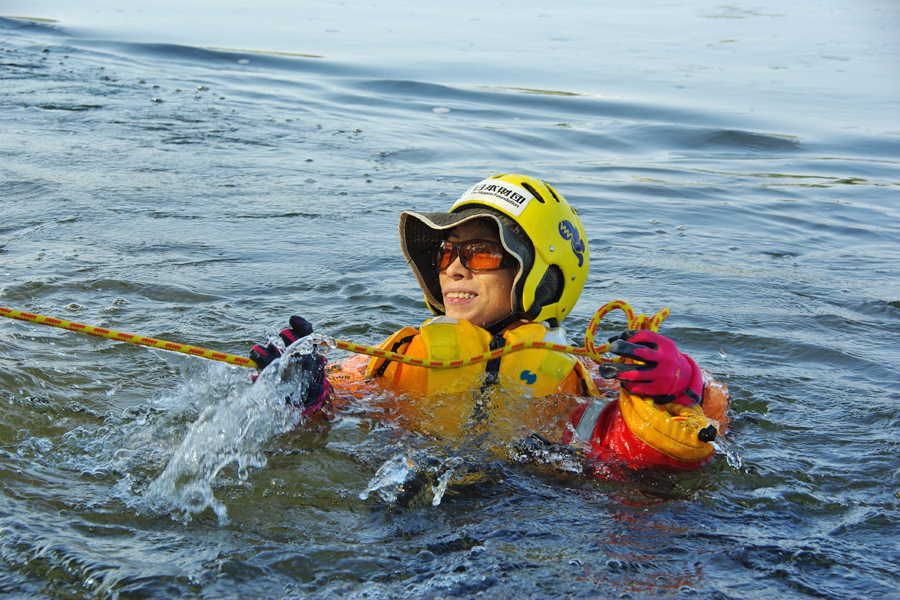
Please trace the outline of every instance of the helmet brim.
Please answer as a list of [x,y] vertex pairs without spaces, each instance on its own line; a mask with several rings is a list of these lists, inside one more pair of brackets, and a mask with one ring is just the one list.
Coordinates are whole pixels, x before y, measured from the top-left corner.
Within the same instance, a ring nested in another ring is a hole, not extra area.
[[530,271],[534,261],[534,250],[530,240],[518,224],[509,217],[489,207],[467,207],[451,213],[427,213],[405,212],[401,213],[399,228],[401,249],[423,292],[430,309],[437,314],[446,314],[441,291],[438,268],[434,263],[438,244],[447,238],[449,231],[462,224],[477,219],[488,218],[497,223],[501,242],[505,249],[518,263],[511,293],[511,305],[514,313],[522,311],[520,304],[522,274]]

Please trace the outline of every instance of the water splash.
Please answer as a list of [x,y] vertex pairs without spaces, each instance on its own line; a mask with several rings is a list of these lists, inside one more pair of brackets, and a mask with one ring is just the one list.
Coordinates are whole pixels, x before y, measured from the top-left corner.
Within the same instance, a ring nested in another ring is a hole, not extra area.
[[384,502],[396,502],[399,494],[402,490],[402,486],[413,479],[418,469],[418,462],[412,456],[402,453],[394,456],[381,465],[369,482],[365,490],[358,495],[361,500],[367,500],[371,493],[377,491]]
[[457,456],[443,458],[417,451],[410,450],[395,455],[382,464],[370,480],[365,490],[358,495],[361,500],[367,500],[372,492],[377,492],[382,501],[391,504],[396,504],[409,509],[429,503],[433,506],[439,506],[450,482],[465,475],[464,459]]
[[235,464],[240,481],[247,481],[250,468],[262,468],[267,464],[262,449],[266,442],[297,427],[303,420],[301,410],[290,402],[290,398],[303,397],[310,379],[301,365],[301,357],[317,352],[321,336],[308,336],[285,348],[282,356],[264,369],[250,388],[233,393],[223,401],[205,409],[193,424],[161,474],[147,488],[143,496],[155,510],[180,513],[185,521],[209,508],[213,510],[222,525],[228,522],[227,509],[224,503],[215,497],[212,487],[220,471]]
[[558,471],[573,474],[582,474],[585,470],[583,453],[576,447],[554,443],[538,434],[532,434],[528,438],[509,444],[509,458],[511,462],[521,464],[549,465]]
[[733,434],[729,433],[724,439],[720,438],[714,443],[717,452],[721,453],[724,451],[728,464],[732,469],[739,470],[743,469],[743,461],[740,449],[734,438]]

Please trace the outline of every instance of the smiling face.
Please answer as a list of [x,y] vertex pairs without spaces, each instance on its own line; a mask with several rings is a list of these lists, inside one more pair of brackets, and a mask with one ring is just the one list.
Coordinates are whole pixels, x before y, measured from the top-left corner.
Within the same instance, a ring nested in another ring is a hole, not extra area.
[[[466,320],[473,324],[482,327],[490,325],[509,315],[512,311],[511,293],[515,274],[515,268],[509,268],[492,271],[472,271],[464,267],[458,256],[446,270],[439,272],[439,278],[446,316]],[[500,238],[495,225],[490,221],[479,219],[461,224],[451,231],[448,240],[454,242],[461,242],[476,239],[490,240],[499,242]]]

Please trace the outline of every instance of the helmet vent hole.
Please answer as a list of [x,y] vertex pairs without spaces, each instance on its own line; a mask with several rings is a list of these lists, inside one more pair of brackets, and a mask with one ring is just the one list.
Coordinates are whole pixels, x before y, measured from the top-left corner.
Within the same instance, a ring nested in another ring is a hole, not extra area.
[[560,202],[560,200],[557,194],[554,189],[550,186],[546,184],[545,185],[553,197],[556,201],[556,202]]
[[526,182],[522,182],[520,186],[529,191],[539,202],[544,203],[546,202],[532,185]]

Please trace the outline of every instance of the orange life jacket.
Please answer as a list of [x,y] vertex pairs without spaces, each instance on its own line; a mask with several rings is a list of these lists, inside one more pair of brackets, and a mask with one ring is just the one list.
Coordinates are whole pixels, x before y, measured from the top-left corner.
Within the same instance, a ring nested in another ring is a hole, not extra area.
[[[704,390],[701,404],[690,407],[673,404],[660,405],[621,390],[617,382],[600,378],[594,365],[588,367],[572,355],[539,349],[530,349],[508,354],[492,364],[483,362],[461,368],[429,369],[376,358],[368,359],[357,355],[329,370],[329,378],[337,393],[357,395],[370,391],[373,378],[407,396],[384,403],[384,411],[427,433],[448,437],[460,436],[476,414],[479,398],[493,380],[507,393],[502,405],[492,409],[504,412],[503,423],[517,422],[510,435],[528,426],[548,434],[555,427],[565,444],[572,442],[576,434],[587,446],[589,458],[620,461],[632,466],[666,466],[684,469],[700,467],[711,459],[714,451],[712,444],[701,440],[697,433],[711,426],[723,434],[727,427],[728,390],[704,372]],[[427,360],[453,361],[482,354],[502,345],[535,340],[565,343],[563,331],[538,323],[526,323],[503,334],[500,341],[485,330],[466,321],[438,317],[416,329],[408,327],[397,332],[380,345],[381,349]],[[599,398],[602,388],[608,398]]]
[[[528,349],[504,355],[499,361],[482,362],[459,368],[431,369],[388,361],[383,358],[372,358],[367,365],[366,377],[378,376],[404,392],[426,397],[441,393],[453,393],[482,387],[486,379],[485,374],[497,374],[504,379],[504,383],[513,382],[531,397],[540,397],[561,393],[570,393],[583,396],[596,396],[598,393],[582,362],[572,355],[540,349]],[[397,332],[382,344],[380,348],[416,358],[449,362],[487,353],[501,347],[529,341],[544,341],[566,344],[564,329],[550,328],[544,323],[528,322],[495,336],[465,320],[439,317],[426,322],[419,330],[407,327]]]

